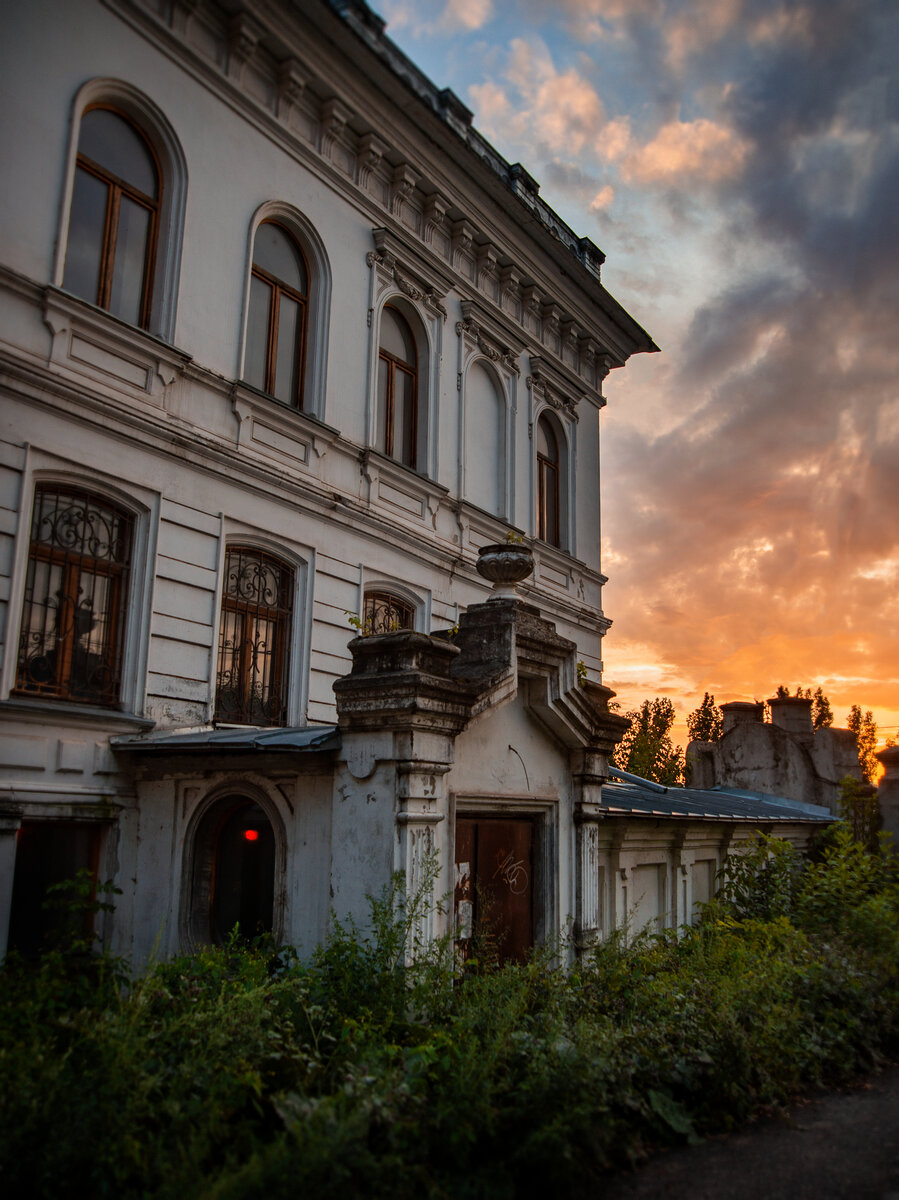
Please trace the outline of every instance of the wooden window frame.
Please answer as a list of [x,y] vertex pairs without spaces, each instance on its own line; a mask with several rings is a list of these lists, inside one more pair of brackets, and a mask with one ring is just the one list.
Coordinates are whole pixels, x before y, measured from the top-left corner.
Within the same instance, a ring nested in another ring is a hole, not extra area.
[[[387,365],[387,390],[383,420],[385,454],[413,470],[417,470],[418,454],[418,354],[416,347],[416,360],[413,367],[385,349],[379,343],[379,362],[384,361]],[[401,371],[412,378],[412,409],[410,438],[412,453],[410,463],[396,457],[394,443],[395,386],[397,369]],[[416,341],[414,332],[409,322],[400,310],[392,305],[385,305],[385,310],[389,309],[392,314],[406,326],[414,346]]]
[[272,292],[267,335],[263,392],[275,399],[275,392],[281,295],[285,295],[297,303],[300,312],[299,331],[297,335],[297,390],[292,405],[302,412],[303,404],[307,327],[308,321],[308,296],[301,293],[256,264],[255,259],[255,240],[262,225],[269,224],[279,229],[289,240],[299,254],[306,274],[307,288],[311,277],[306,257],[296,238],[280,221],[268,219],[259,223],[254,234],[254,250],[251,274],[269,287]]
[[[214,719],[217,723],[259,725],[252,712],[252,687],[254,676],[251,659],[255,642],[250,635],[253,621],[262,618],[274,626],[270,685],[261,703],[264,708],[277,700],[277,710],[274,714],[265,713],[271,726],[284,726],[287,721],[287,685],[289,677],[295,571],[289,563],[252,546],[236,544],[227,546],[225,558],[225,589],[222,599],[218,646]],[[265,604],[227,595],[229,563],[234,555],[243,555],[271,565],[284,575],[281,581],[281,604]],[[239,629],[237,652],[236,683],[230,690],[237,693],[238,703],[227,710],[221,707],[220,698],[223,693],[222,680],[226,673],[223,657],[227,649],[225,613],[235,613]]]
[[[130,513],[103,497],[79,488],[70,488],[63,484],[47,484],[36,487],[28,557],[27,577],[32,580],[33,564],[43,562],[62,569],[62,583],[56,594],[59,598],[53,647],[56,657],[53,679],[44,684],[29,681],[28,675],[35,659],[27,654],[32,610],[36,607],[49,608],[47,596],[36,600],[27,582],[22,612],[16,682],[14,694],[116,708],[120,698],[124,654],[126,609],[134,536],[134,518]],[[124,522],[122,532],[124,543],[120,561],[110,561],[79,551],[35,541],[34,518],[44,513],[41,496],[55,493],[107,513]],[[82,575],[103,576],[109,580],[108,603],[103,611],[104,635],[100,658],[105,662],[109,684],[101,694],[78,695],[77,681],[73,679],[74,652],[78,636],[76,618]]]
[[[560,528],[561,524],[561,490],[560,483],[561,471],[559,437],[549,424],[546,425],[556,445],[558,459],[555,463],[537,450],[537,482],[538,538],[557,548],[561,548]],[[554,519],[551,524],[548,519],[547,501],[551,491],[554,497]],[[542,416],[537,422],[543,421]]]
[[101,110],[111,112],[129,125],[140,139],[152,159],[157,178],[157,195],[155,199],[146,195],[79,150],[76,159],[76,172],[81,169],[107,185],[107,201],[104,233],[99,266],[97,296],[93,302],[100,308],[109,311],[114,268],[120,206],[123,195],[148,211],[150,216],[144,262],[144,273],[138,327],[148,329],[150,324],[159,227],[159,217],[163,199],[164,177],[156,151],[139,126],[124,113],[113,105],[96,104],[90,106],[82,113],[81,120],[91,112]]

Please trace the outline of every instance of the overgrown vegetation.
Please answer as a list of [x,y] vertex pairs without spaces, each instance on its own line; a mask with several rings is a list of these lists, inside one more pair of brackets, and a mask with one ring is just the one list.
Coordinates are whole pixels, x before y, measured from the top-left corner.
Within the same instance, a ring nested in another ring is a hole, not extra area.
[[37,966],[9,963],[0,980],[0,1171],[6,1197],[204,1197],[228,1200],[261,1197],[509,1197],[534,1194],[583,1195],[604,1169],[634,1160],[651,1148],[725,1129],[811,1085],[839,1081],[899,1051],[899,886],[895,862],[880,846],[870,854],[841,826],[826,833],[808,860],[773,838],[729,862],[718,898],[695,929],[604,942],[566,974],[544,955],[523,966],[458,974],[444,947],[407,963],[406,946],[418,916],[389,893],[373,902],[370,932],[339,924],[330,943],[306,963],[264,944],[227,946],[157,965],[130,985],[114,959],[51,951]]

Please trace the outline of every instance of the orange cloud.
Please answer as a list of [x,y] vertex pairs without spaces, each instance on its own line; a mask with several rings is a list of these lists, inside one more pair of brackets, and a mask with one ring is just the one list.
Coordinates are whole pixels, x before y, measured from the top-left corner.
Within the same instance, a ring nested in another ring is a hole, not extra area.
[[449,0],[440,21],[441,25],[449,29],[455,29],[476,30],[482,28],[491,18],[493,14],[492,0]]
[[745,160],[748,147],[733,132],[704,117],[690,122],[672,121],[661,127],[653,139],[642,147],[632,148],[627,142],[622,150],[620,145],[604,148],[607,155],[622,154],[621,171],[626,181],[648,184],[677,182],[686,179],[719,182],[739,174]]
[[590,210],[596,212],[604,212],[610,207],[614,200],[614,190],[611,185],[605,185],[595,196],[590,204]]

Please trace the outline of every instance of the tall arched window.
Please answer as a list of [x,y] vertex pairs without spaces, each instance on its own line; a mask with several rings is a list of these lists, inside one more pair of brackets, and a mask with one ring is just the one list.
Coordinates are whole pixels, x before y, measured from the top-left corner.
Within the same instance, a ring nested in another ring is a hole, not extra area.
[[219,640],[215,709],[215,720],[228,723],[277,726],[286,724],[287,684],[295,571],[287,564],[255,548],[234,546],[227,549]]
[[19,648],[16,688],[19,693],[108,706],[116,705],[121,689],[125,620],[133,534],[133,517],[105,499],[66,485],[48,484],[36,488]]
[[547,416],[541,416],[537,423],[537,533],[539,538],[555,546],[561,546],[560,527],[560,456],[558,439]]
[[302,409],[304,365],[309,279],[306,263],[299,246],[283,226],[273,221],[262,221],[255,234],[246,338],[244,377],[249,384],[285,403]]
[[418,356],[414,335],[405,317],[393,306],[387,304],[381,312],[378,370],[378,449],[412,469],[417,467],[418,407]]
[[88,108],[81,119],[77,159],[68,230],[63,287],[129,323],[145,328],[149,328],[160,203],[161,179],[154,154],[140,130],[122,115],[109,107]]

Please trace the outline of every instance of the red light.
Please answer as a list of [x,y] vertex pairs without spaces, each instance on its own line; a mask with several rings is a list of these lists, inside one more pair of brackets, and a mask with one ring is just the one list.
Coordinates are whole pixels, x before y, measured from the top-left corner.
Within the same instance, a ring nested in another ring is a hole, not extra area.
[[244,838],[248,841],[254,841],[258,840],[259,836],[258,830],[248,828],[243,831]]

